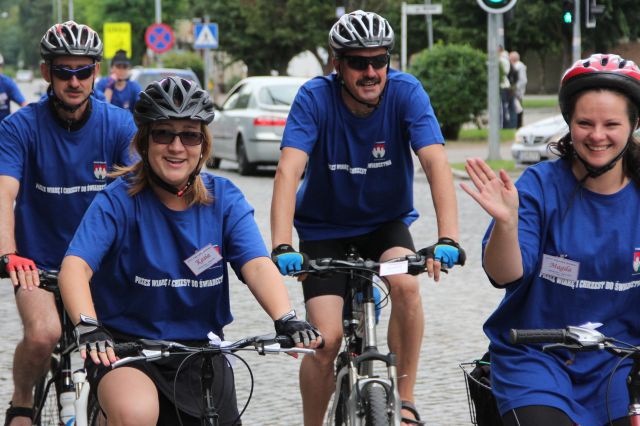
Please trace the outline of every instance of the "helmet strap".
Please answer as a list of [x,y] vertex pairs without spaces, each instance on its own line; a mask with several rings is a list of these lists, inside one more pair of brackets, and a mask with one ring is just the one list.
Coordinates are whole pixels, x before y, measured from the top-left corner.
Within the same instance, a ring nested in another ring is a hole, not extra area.
[[186,184],[182,188],[178,188],[175,186],[168,183],[163,180],[154,172],[149,163],[147,155],[144,155],[143,162],[145,168],[151,180],[162,189],[172,194],[177,196],[178,198],[182,198],[192,186],[199,172],[199,166],[190,174]]
[[586,175],[580,182],[584,182],[588,178],[596,178],[607,172],[613,168],[616,164],[623,156],[627,149],[630,142],[627,142],[621,152],[608,163],[601,167],[595,167],[589,164],[586,160],[579,156],[574,146],[573,152],[575,157],[580,161],[587,171]]
[[56,94],[53,88],[53,80],[54,78],[52,70],[52,62],[49,62],[49,74],[51,79],[51,83],[48,89],[48,94],[52,101],[54,106],[58,109],[71,113],[75,112],[83,106],[89,99],[94,90],[95,78],[92,82],[92,89],[90,93],[80,104],[76,105],[70,105],[61,100]]
[[[374,104],[363,101],[355,96],[348,88],[345,83],[341,75],[341,71],[337,73],[338,80],[341,86],[346,92],[349,96],[359,103],[366,106],[371,109],[375,109],[379,106],[383,99],[386,88],[386,82],[384,88],[378,99],[377,103]],[[387,65],[387,77],[389,72],[389,65]]]

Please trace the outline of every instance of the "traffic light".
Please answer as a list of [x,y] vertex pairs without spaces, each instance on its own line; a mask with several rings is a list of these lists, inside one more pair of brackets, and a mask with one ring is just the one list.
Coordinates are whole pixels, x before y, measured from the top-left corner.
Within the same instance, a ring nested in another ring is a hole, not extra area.
[[489,13],[504,13],[512,9],[515,4],[518,0],[477,0],[477,2],[482,9]]
[[575,5],[575,0],[563,0],[562,7],[562,20],[563,24],[568,25],[572,25],[574,21]]
[[596,0],[586,0],[585,27],[588,28],[596,28],[596,17],[604,12],[606,6],[596,4]]

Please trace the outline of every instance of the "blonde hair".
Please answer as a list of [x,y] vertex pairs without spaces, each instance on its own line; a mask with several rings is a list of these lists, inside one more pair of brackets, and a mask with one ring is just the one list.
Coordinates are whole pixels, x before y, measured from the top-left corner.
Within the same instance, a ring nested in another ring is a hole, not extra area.
[[[109,177],[115,178],[122,176],[131,184],[127,194],[134,196],[142,191],[150,185],[151,180],[148,169],[148,151],[151,127],[153,123],[145,123],[139,127],[131,142],[130,151],[133,155],[137,154],[140,159],[135,164],[128,166],[116,166],[113,172],[109,173]],[[207,125],[203,121],[201,124],[201,131],[203,134],[203,142],[201,145],[201,155],[196,169],[198,172],[192,185],[188,188],[183,197],[188,207],[198,204],[205,205],[213,203],[213,196],[206,187],[199,173],[212,151],[212,137]]]

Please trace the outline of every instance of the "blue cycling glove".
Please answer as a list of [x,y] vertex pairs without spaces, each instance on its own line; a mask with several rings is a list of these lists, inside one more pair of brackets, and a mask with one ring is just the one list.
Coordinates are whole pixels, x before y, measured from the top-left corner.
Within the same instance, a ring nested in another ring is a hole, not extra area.
[[463,266],[466,260],[466,255],[464,250],[452,239],[444,237],[439,239],[437,243],[433,245],[418,251],[418,254],[425,256],[441,262],[441,264],[447,268],[451,268],[455,265]]
[[305,254],[298,252],[289,244],[280,244],[272,251],[271,256],[273,261],[279,269],[281,274],[286,276],[293,272],[297,272],[303,269],[307,263],[307,259]]

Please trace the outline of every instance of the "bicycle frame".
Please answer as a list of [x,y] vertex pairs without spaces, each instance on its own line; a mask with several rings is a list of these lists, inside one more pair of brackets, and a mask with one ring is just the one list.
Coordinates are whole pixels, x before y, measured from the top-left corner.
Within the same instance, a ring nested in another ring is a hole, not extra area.
[[[343,326],[345,342],[344,349],[337,358],[336,386],[333,401],[327,419],[328,424],[339,420],[349,426],[360,426],[365,424],[365,400],[364,396],[369,388],[376,385],[383,388],[386,399],[386,413],[392,413],[391,424],[399,426],[401,421],[401,401],[397,385],[397,376],[396,357],[394,353],[382,354],[378,349],[376,318],[376,305],[372,272],[357,272],[351,271],[349,277],[349,291],[345,303],[352,305],[343,320]],[[386,365],[386,377],[375,376],[374,367],[378,361]],[[346,413],[341,413],[342,419],[337,418],[340,403],[345,405]],[[355,250],[351,250],[348,259],[358,258]],[[341,395],[347,396],[347,401],[341,401]],[[347,392],[343,393],[343,386],[347,386]],[[359,292],[363,297],[358,297]]]

